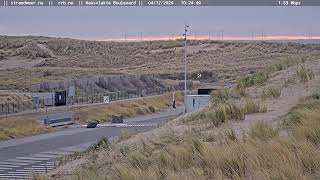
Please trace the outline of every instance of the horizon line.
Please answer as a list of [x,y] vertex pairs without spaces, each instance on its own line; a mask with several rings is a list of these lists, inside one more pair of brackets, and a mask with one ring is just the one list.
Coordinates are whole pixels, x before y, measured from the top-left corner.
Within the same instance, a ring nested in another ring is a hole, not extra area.
[[[284,35],[274,36],[256,36],[252,37],[246,36],[211,36],[205,35],[207,36],[190,36],[186,39],[191,40],[215,40],[219,41],[223,40],[232,41],[242,41],[240,40],[250,41],[254,40],[259,41],[273,41],[277,40],[281,41],[282,40],[286,41],[295,40],[320,40],[320,36],[288,36]],[[177,40],[185,38],[182,36],[141,36],[143,37],[133,36],[135,37],[131,37],[123,38],[125,37],[119,38],[97,38],[93,40],[100,41],[121,41],[119,42],[126,41],[146,41]]]
[[[305,40],[320,40],[320,36],[292,36],[288,35],[268,36],[221,36],[197,35],[199,36],[194,35],[190,35],[186,38],[189,40],[205,40],[220,41],[224,40],[229,41],[284,41]],[[41,36],[44,37],[73,39],[91,41],[110,41],[123,42],[127,41],[131,42],[146,41],[158,41],[177,40],[184,39],[184,37],[182,36],[170,35],[172,36],[163,35],[165,36],[129,36],[125,38],[125,37],[108,38],[100,37],[83,37],[62,36],[40,35],[24,34],[16,35],[12,35],[2,34],[4,35],[0,35],[1,36],[13,36],[11,37],[18,36],[16,37],[31,36],[37,37]]]

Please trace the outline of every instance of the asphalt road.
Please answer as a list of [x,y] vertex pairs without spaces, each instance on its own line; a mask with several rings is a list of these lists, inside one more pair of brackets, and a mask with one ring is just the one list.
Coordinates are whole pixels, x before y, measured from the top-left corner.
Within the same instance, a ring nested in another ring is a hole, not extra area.
[[111,140],[120,135],[122,130],[125,129],[130,132],[137,133],[150,130],[160,124],[168,121],[178,116],[182,111],[179,110],[175,111],[171,111],[158,113],[124,120],[124,125],[103,124],[94,129],[88,129],[81,126],[76,126],[60,131],[44,134],[23,138],[4,141],[0,142],[0,179],[28,179],[34,173],[44,173],[54,169],[56,160],[64,155],[71,154],[75,152],[84,150],[101,138],[106,137]]

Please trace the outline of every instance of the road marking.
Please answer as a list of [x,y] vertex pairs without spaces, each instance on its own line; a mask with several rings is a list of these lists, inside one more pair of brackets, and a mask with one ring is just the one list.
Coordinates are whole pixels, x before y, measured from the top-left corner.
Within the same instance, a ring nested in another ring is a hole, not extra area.
[[0,178],[7,179],[32,179],[32,177],[17,175],[19,176],[13,175],[1,175],[0,173]]
[[8,173],[8,174],[15,175],[27,175],[27,176],[34,173],[35,172],[29,171],[25,172],[13,171]]
[[40,165],[55,165],[55,162],[42,162],[44,163],[40,163]]
[[16,168],[21,166],[11,165],[1,165],[0,163],[0,167],[9,168]]
[[39,165],[41,166],[37,165],[36,166],[32,166],[32,168],[39,168],[43,167],[48,168],[54,168],[56,166],[52,165]]
[[40,166],[45,167],[52,167],[50,166],[55,167],[57,167],[53,164],[39,164]]
[[16,159],[9,159],[7,160],[6,161],[6,162],[10,162],[25,163],[30,163],[28,164],[33,163],[39,163],[42,161],[34,161],[30,160]]
[[[33,168],[24,168],[24,170],[40,170],[51,169],[53,168],[46,167],[48,168],[44,167],[35,167]],[[18,171],[18,170],[17,169],[17,171]]]
[[2,176],[16,176],[23,177],[30,176],[30,174],[25,174],[27,173],[23,174],[11,174],[11,172],[7,173],[9,174],[0,174],[0,178]]
[[46,170],[44,169],[39,170],[35,169],[36,170],[18,170],[14,172],[9,172],[15,174],[19,174],[28,173],[26,174],[39,173],[46,172]]
[[44,153],[48,154],[52,154],[61,156],[62,155],[68,155],[74,153],[74,152],[60,151],[51,151],[47,152]]
[[38,160],[42,161],[46,160],[50,160],[52,158],[47,158],[33,157],[19,157],[15,158],[18,159],[31,160]]
[[21,166],[28,165],[28,163],[24,163],[10,162],[0,162],[1,165],[17,165]]
[[0,169],[13,169],[10,167],[0,167]]
[[35,154],[34,157],[47,158],[56,158],[60,156],[61,155],[57,155],[43,154]]

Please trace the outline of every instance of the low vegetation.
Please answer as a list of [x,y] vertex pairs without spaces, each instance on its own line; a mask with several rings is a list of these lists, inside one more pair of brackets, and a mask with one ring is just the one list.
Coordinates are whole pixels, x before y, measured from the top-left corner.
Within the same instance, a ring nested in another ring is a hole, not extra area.
[[305,65],[301,65],[301,66],[297,68],[296,72],[298,77],[300,81],[301,82],[305,83],[315,78],[313,77],[315,76],[312,70],[307,68]]
[[[264,101],[268,98],[279,98],[282,94],[282,86],[266,86],[262,93],[263,99],[254,99],[249,96],[235,96],[234,89],[223,89],[212,93],[212,106],[207,107],[203,110],[182,117],[146,135],[124,138],[123,141],[115,142],[97,150],[93,150],[76,159],[84,162],[77,166],[71,171],[61,171],[53,177],[65,179],[187,179],[320,179],[320,151],[319,147],[320,141],[320,95],[316,94],[303,99],[282,118],[284,122],[280,125],[257,120],[252,126],[242,132],[238,129],[224,129],[223,124],[233,120],[238,121],[244,120],[246,115],[254,113],[262,113],[267,111],[267,107]],[[310,71],[300,65],[296,75],[303,77],[305,73],[309,82],[315,77],[310,78]]]
[[225,102],[231,98],[231,90],[226,88],[222,89],[219,89],[212,92],[211,96],[211,100],[212,104],[216,105],[220,103],[224,103]]
[[[256,85],[260,85],[264,83],[270,78],[273,73],[284,70],[292,66],[296,65],[301,64],[307,61],[314,60],[315,58],[308,56],[304,57],[291,57],[285,58],[265,67],[257,72],[251,75],[248,75],[238,80],[237,85],[238,88],[245,88],[250,87]],[[312,73],[311,73],[306,69],[304,65],[301,65],[299,69],[297,71],[298,76],[304,78],[310,79],[310,76],[312,76]]]
[[255,140],[261,140],[266,141],[273,138],[277,137],[279,134],[279,132],[273,128],[273,127],[266,123],[262,121],[259,121],[252,127],[248,133],[249,137]]
[[[65,80],[92,77],[97,75],[140,74],[167,74],[171,76],[176,76],[172,79],[181,79],[181,74],[184,66],[180,62],[180,58],[183,54],[183,40],[140,42],[109,42],[87,41],[60,38],[38,37],[27,36],[21,37],[0,36],[0,55],[2,69],[0,69],[0,89],[29,91],[32,84],[48,82],[56,80]],[[256,72],[251,78],[245,78],[242,83],[246,86],[264,82],[270,75],[272,71],[283,69],[297,60],[294,59],[313,59],[318,56],[319,45],[314,44],[302,45],[297,44],[248,42],[196,41],[190,40],[187,45],[190,52],[188,55],[188,67],[190,74],[190,78],[194,80],[223,79],[229,82],[233,82],[240,76]],[[268,64],[273,64],[278,63],[263,72],[257,72],[262,68]],[[198,78],[198,72],[201,72],[202,77]]]
[[269,97],[275,98],[279,98],[281,96],[282,88],[283,87],[275,87],[271,86],[269,87],[268,87],[262,90],[262,91],[261,95],[260,95],[262,99],[265,99]]
[[246,114],[259,113],[267,112],[267,108],[265,104],[260,100],[246,99],[245,103],[244,104],[244,108],[243,106],[244,111]]
[[40,124],[40,123],[33,119],[24,118],[26,117],[21,118],[7,117],[9,118],[4,118],[0,119],[0,140],[12,139],[13,138],[22,137],[35,134],[43,133],[51,131],[51,129],[45,126]]
[[[115,144],[91,153],[86,159],[84,164],[80,166],[69,174],[63,174],[55,175],[55,177],[86,179],[202,179],[310,179],[316,179],[320,178],[319,174],[320,168],[320,151],[317,145],[320,141],[320,136],[316,135],[320,128],[317,122],[320,118],[318,110],[320,106],[319,96],[315,96],[302,100],[286,117],[286,122],[291,133],[287,137],[280,136],[279,131],[282,129],[277,129],[261,121],[251,127],[248,133],[248,137],[240,141],[233,129],[229,130],[223,134],[227,140],[223,143],[217,144],[213,140],[209,141],[203,136],[196,135],[190,130],[182,134],[177,134],[172,130],[168,129],[155,136],[124,144]],[[200,116],[193,115],[192,118],[200,118]]]
[[[104,105],[93,107],[80,108],[79,110],[76,110],[76,121],[80,122],[84,122],[91,119],[95,119],[101,122],[106,122],[111,120],[111,116],[116,114],[121,115],[125,117],[130,117],[138,115],[142,115],[149,114],[161,111],[166,110],[172,107],[172,93],[167,93],[167,94],[150,97],[146,97],[124,101],[114,102],[109,105]],[[183,98],[181,93],[176,93],[176,105],[180,106]]]
[[[95,153],[99,161],[93,161],[92,158],[87,159],[86,164],[69,176],[82,179],[103,179],[105,178],[118,179],[206,179],[210,178],[223,179],[319,179],[320,161],[320,151],[316,146],[319,141],[319,136],[311,137],[306,134],[299,133],[306,123],[311,135],[319,129],[319,126],[308,126],[315,121],[310,118],[305,119],[305,114],[301,114],[302,120],[292,123],[292,114],[305,109],[315,102],[320,104],[320,100],[307,100],[296,107],[288,116],[290,123],[290,127],[295,133],[288,138],[279,136],[279,130],[263,122],[259,122],[253,126],[248,132],[249,140],[239,141],[232,129],[225,133],[226,142],[218,145],[213,142],[204,141],[201,136],[192,136],[192,131],[188,131],[183,134],[176,134],[172,131],[167,131],[154,140],[143,140],[131,146],[119,145],[115,144],[111,149],[100,150]],[[316,107],[308,110],[317,112]],[[319,114],[309,116],[318,118]]]
[[284,122],[284,126],[285,124],[291,131],[294,137],[300,140],[311,142],[317,145],[320,143],[320,110],[320,97],[317,93],[315,95],[302,99],[298,105],[290,112]]
[[182,120],[183,123],[191,124],[200,123],[207,123],[211,124],[215,127],[219,127],[222,124],[228,122],[226,121],[235,120],[240,121],[245,119],[245,115],[248,114],[258,113],[262,113],[267,111],[267,108],[265,104],[260,100],[246,99],[244,103],[237,103],[234,101],[225,101],[218,104],[215,104],[208,109],[206,109],[202,111],[194,113]]

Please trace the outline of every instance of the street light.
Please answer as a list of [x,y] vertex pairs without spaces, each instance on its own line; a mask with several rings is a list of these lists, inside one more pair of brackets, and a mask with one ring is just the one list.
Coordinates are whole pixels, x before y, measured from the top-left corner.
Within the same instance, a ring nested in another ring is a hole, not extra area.
[[184,90],[184,113],[186,113],[186,103],[187,87],[187,55],[186,51],[187,43],[187,30],[188,32],[187,28],[189,28],[189,24],[188,26],[185,22],[185,31],[183,35],[184,37],[184,62],[185,70],[184,74],[185,78],[184,87],[185,85]]

